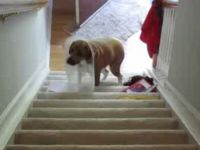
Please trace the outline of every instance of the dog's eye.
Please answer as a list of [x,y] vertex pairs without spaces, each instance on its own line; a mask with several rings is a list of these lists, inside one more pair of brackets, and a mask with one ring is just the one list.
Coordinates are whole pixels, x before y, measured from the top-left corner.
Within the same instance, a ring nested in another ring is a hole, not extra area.
[[88,47],[89,46],[84,46],[84,50],[85,48],[87,51]]

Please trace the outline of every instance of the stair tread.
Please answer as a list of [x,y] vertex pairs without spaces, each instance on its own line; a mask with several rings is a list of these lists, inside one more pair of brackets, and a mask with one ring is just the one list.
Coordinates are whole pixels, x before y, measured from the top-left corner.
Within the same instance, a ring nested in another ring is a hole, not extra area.
[[76,118],[68,119],[48,118],[25,118],[27,119],[23,119],[22,125],[22,129],[46,129],[44,130],[53,129],[64,129],[62,130],[69,129],[102,129],[106,130],[115,129],[162,129],[173,129],[177,128],[178,124],[178,121],[174,118],[152,118],[124,119],[115,118],[101,119],[93,118],[92,120],[91,118],[87,119],[80,118],[78,119]]
[[[94,91],[97,92],[124,92],[122,91],[128,87],[129,86],[119,86],[121,85],[115,86],[111,86],[113,85],[107,86],[101,85],[97,87],[94,87]],[[55,91],[50,91],[47,85],[47,84],[51,84],[55,82],[59,84],[59,82],[61,81],[57,80],[51,80],[53,81],[49,81],[49,83],[44,83],[41,88],[40,91],[41,92],[53,92]],[[62,86],[65,81],[67,85],[67,81],[66,81],[65,80],[60,83]]]
[[92,145],[104,145],[111,144],[109,145],[116,144],[123,144],[127,145],[134,144],[187,144],[188,140],[188,138],[186,132],[182,130],[105,130],[52,130],[20,130],[16,131],[15,139],[15,143],[18,144],[39,144],[43,145],[50,144],[69,144]]
[[[128,87],[126,86],[98,86],[100,87],[95,87],[94,90],[96,92],[123,92],[124,89]],[[43,87],[40,88],[40,92],[55,92],[50,90],[49,89],[47,85],[47,83],[41,86]]]
[[[52,129],[46,130],[40,129],[34,130],[30,130],[18,129],[20,130],[16,130],[16,134],[30,133],[41,134],[47,134],[45,133],[54,134],[87,134],[117,134],[127,134],[129,135],[134,134],[138,134],[138,135],[142,133],[146,134],[177,134],[186,135],[187,132],[181,129],[166,129],[168,130],[160,129],[155,129],[157,130],[151,129],[146,130],[140,129],[129,129],[117,130],[119,129],[106,130],[106,131],[102,129],[103,130],[90,129],[84,130],[80,129],[76,130],[58,130],[60,129],[54,130],[50,130]],[[164,135],[160,135],[162,136]]]
[[31,108],[28,114],[29,117],[49,117],[53,118],[57,117],[61,118],[66,117],[74,118],[75,117],[79,117],[95,118],[93,117],[100,118],[98,117],[107,118],[115,118],[117,117],[122,118],[145,117],[171,117],[171,110],[167,108],[52,108],[44,107],[42,108]]
[[113,98],[105,99],[107,98],[103,99],[105,98],[98,99],[86,98],[82,99],[78,98],[74,98],[70,99],[71,98],[63,99],[65,98],[61,99],[51,98],[50,99],[46,98],[48,99],[44,98],[39,98],[35,99],[35,101],[46,100],[50,100],[65,101],[86,101],[84,100],[93,101],[111,101],[109,100],[114,101],[151,101],[149,102],[154,101],[165,101],[159,98],[153,99],[143,99],[145,98],[141,99],[143,98],[133,99],[135,98],[131,99],[125,98],[126,99],[120,98]]
[[188,144],[186,145],[9,145],[7,146],[7,150],[25,150],[23,149],[30,150],[197,150],[197,146],[195,145]]
[[40,110],[66,110],[77,111],[81,110],[79,111],[98,111],[96,112],[101,111],[124,111],[139,110],[143,111],[148,110],[153,110],[151,111],[156,110],[164,110],[168,111],[172,110],[168,108],[163,107],[165,108],[54,108],[50,107],[40,108],[34,108],[34,107],[29,110],[37,110],[35,109]]
[[[117,103],[121,102],[132,103],[141,103],[145,102],[150,103],[165,103],[165,101],[160,99],[144,100],[146,99],[140,100],[135,100],[119,99],[95,99],[97,100],[89,99],[83,99],[81,102],[97,102],[95,103],[99,102],[103,102],[106,103],[113,102]],[[57,101],[64,102],[62,101],[66,102],[79,102],[81,101],[79,100],[81,99],[68,99],[65,101],[62,99],[63,100],[57,99],[36,99],[32,102],[40,102],[38,101],[46,102],[50,101],[55,102],[59,102]]]
[[125,122],[123,121],[131,122],[142,121],[140,122],[147,121],[145,122],[150,121],[165,121],[174,122],[179,121],[175,118],[170,117],[168,118],[35,118],[27,117],[29,118],[24,118],[23,121],[55,121],[53,120],[58,121],[64,121],[69,122],[67,121],[82,122],[80,121],[87,122],[105,122],[103,121],[108,122]]
[[159,95],[158,93],[154,93],[140,92],[131,93],[127,93],[123,92],[125,93],[117,92],[98,92],[86,93],[82,92],[84,93],[79,92],[81,93],[73,92],[58,92],[54,93],[50,92],[40,92],[37,94],[48,94],[57,95],[61,94],[72,95],[76,94],[74,95],[90,95],[88,96],[93,95],[101,95],[99,96],[108,95],[118,95],[116,96],[121,95],[123,95],[128,96],[126,95],[134,96],[138,96],[142,95],[147,96],[159,96]]
[[[182,129],[176,129],[162,130],[156,129],[158,130],[150,130],[152,129],[146,130],[144,130],[140,129],[142,130],[137,129],[129,130],[131,129],[127,130],[116,130],[112,129],[114,130],[109,130],[104,133],[110,133],[114,132],[118,133],[117,132],[121,133],[125,132],[126,133],[138,133],[143,132],[147,133],[152,132],[159,133],[161,132],[166,133],[186,133],[186,131]],[[97,132],[102,133],[105,131],[103,130],[24,130],[20,129],[15,131],[18,133],[19,132],[61,132],[59,133],[66,132],[85,132],[83,133],[92,132],[90,133]]]
[[120,92],[95,92],[88,94],[88,93],[64,92],[60,93],[46,92],[39,92],[38,95],[38,99],[127,99],[125,98],[130,99],[159,99],[160,97],[158,93],[137,93],[131,94]]

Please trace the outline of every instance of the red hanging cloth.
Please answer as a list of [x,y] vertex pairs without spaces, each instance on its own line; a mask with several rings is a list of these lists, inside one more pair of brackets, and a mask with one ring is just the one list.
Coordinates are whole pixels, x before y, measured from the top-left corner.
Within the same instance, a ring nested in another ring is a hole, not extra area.
[[147,44],[147,48],[149,56],[152,58],[153,54],[158,53],[159,46],[160,42],[161,31],[162,27],[163,14],[162,3],[160,0],[154,0],[145,20],[141,30],[142,30],[140,37],[141,40]]

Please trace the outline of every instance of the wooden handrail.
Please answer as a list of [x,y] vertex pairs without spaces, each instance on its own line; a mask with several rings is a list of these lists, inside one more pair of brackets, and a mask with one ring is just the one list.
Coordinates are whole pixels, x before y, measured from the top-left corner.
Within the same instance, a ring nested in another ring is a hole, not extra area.
[[23,4],[17,5],[9,4],[5,5],[7,4],[0,4],[0,20],[4,22],[9,16],[17,15],[17,14],[26,12],[36,10],[47,6],[49,4],[45,3],[39,3],[37,4],[29,4],[21,5]]
[[36,5],[43,4],[48,2],[48,0],[0,0],[0,5]]
[[178,6],[179,0],[163,0],[163,6],[169,8],[173,8]]
[[22,0],[18,1],[14,0],[0,0],[0,15],[2,15],[6,16],[12,14],[24,12],[33,10],[41,8],[47,6],[48,2],[48,0]]

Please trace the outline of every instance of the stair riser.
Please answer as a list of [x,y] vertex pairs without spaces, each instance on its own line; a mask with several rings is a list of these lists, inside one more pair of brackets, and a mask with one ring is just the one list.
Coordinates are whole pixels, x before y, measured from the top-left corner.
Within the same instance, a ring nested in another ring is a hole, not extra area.
[[159,146],[155,145],[145,146],[136,146],[138,145],[126,146],[127,145],[122,146],[116,145],[118,146],[108,146],[110,145],[104,146],[99,145],[97,146],[65,146],[67,145],[59,146],[44,146],[38,145],[40,146],[8,146],[7,150],[197,150],[196,146],[191,146],[173,145],[165,145]]
[[70,130],[66,131],[61,130],[55,131],[44,131],[40,130],[42,131],[20,131],[16,133],[15,138],[15,143],[18,144],[33,144],[44,145],[53,144],[51,145],[58,144],[68,144],[89,145],[107,145],[114,144],[112,145],[121,144],[125,145],[134,144],[186,144],[188,139],[186,134],[184,132],[174,131],[138,131],[130,130],[112,131],[110,130],[105,132],[104,130],[98,131],[100,130],[87,131],[79,130],[81,131],[76,130],[74,131]]
[[103,119],[99,120],[95,119],[79,119],[81,120],[76,119],[76,120],[71,119],[66,120],[54,119],[48,120],[50,119],[25,119],[22,124],[22,129],[33,129],[33,130],[37,129],[41,129],[48,130],[46,129],[59,130],[66,130],[91,129],[101,130],[102,129],[106,130],[119,129],[119,130],[126,129],[176,129],[178,125],[177,121],[173,119],[169,120],[170,119],[137,119],[133,120],[125,119],[120,120],[112,119]]

